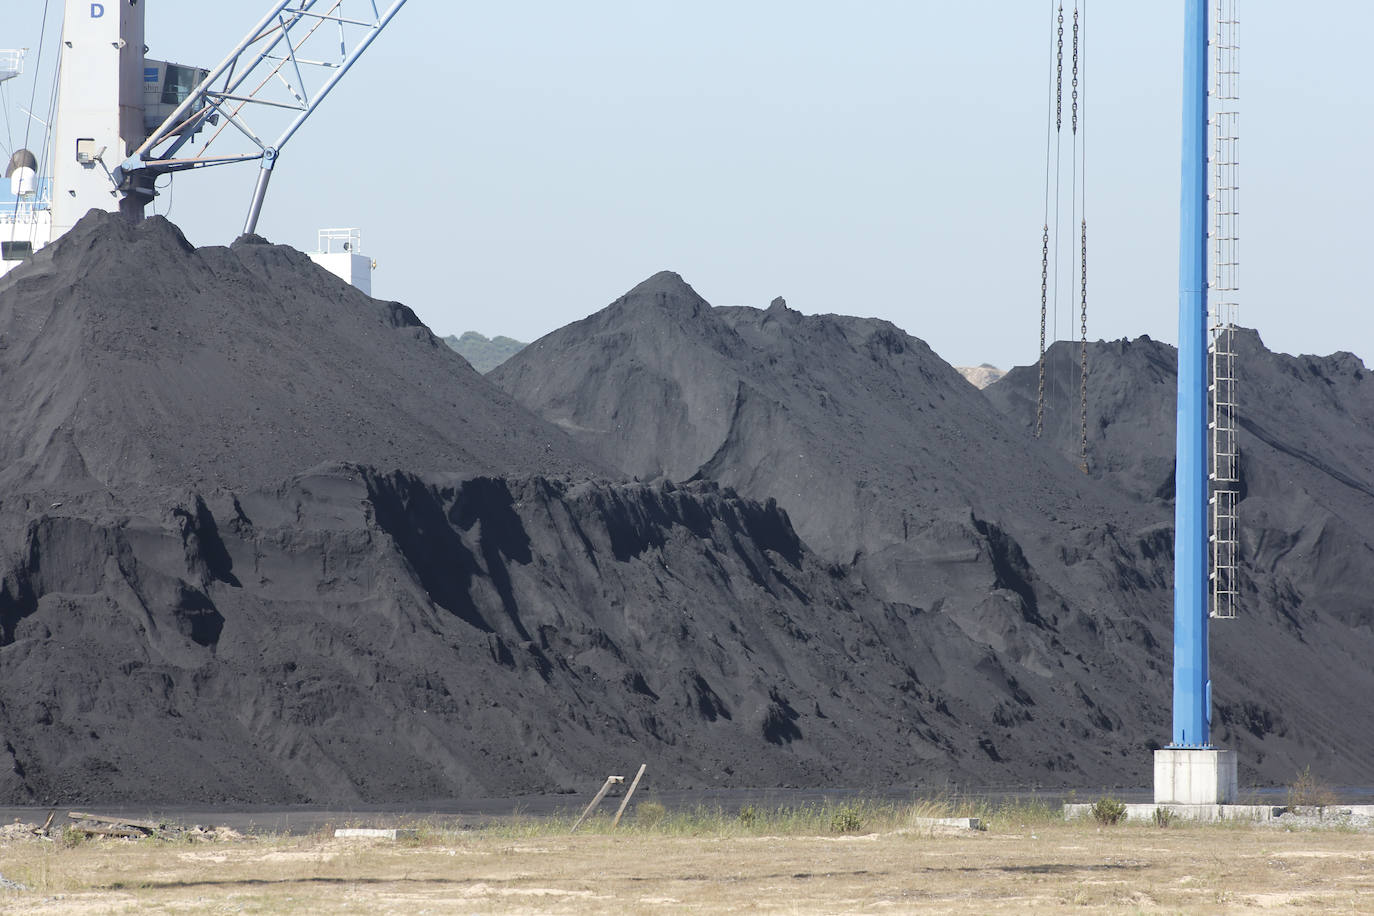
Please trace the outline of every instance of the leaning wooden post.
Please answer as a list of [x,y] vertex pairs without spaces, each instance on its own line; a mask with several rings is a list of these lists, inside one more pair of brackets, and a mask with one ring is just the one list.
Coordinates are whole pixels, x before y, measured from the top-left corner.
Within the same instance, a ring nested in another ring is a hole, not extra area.
[[647,768],[647,763],[641,765],[636,776],[632,782],[623,799],[616,814],[612,825],[613,829],[617,827],[629,803]]
[[570,833],[575,832],[583,822],[596,808],[602,801],[612,785],[624,782],[624,776],[612,776],[608,777],[600,790],[575,823],[571,829]]

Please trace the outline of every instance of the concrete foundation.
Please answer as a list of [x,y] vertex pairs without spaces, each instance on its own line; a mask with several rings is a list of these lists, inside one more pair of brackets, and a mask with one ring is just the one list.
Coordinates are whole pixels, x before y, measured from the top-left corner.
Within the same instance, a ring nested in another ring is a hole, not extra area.
[[334,834],[336,838],[375,839],[387,839],[391,840],[406,839],[414,839],[418,834],[418,830],[411,828],[337,828]]
[[[1212,822],[1227,821],[1265,823],[1287,816],[1290,812],[1286,807],[1270,805],[1215,805],[1126,804],[1125,820],[1152,822],[1156,820],[1156,811],[1162,810],[1178,820],[1197,822]],[[1334,805],[1321,808],[1300,808],[1295,813],[1299,816],[1315,817],[1322,820],[1345,817],[1374,818],[1374,806],[1346,805]],[[1063,810],[1065,819],[1091,818],[1093,805],[1084,803],[1064,804]]]
[[1236,753],[1230,750],[1165,748],[1154,752],[1154,791],[1155,805],[1207,806],[1234,805],[1238,792],[1238,767]]
[[[1208,804],[1185,805],[1175,804],[1127,804],[1125,816],[1126,821],[1156,821],[1156,811],[1165,811],[1173,818],[1183,821],[1199,822],[1240,821],[1259,823],[1270,821],[1284,813],[1285,808],[1266,805],[1230,805]],[[1064,819],[1091,818],[1093,804],[1064,804]]]
[[980,831],[987,829],[979,818],[959,818],[953,817],[945,818],[917,817],[912,819],[912,826],[922,828],[945,828]]

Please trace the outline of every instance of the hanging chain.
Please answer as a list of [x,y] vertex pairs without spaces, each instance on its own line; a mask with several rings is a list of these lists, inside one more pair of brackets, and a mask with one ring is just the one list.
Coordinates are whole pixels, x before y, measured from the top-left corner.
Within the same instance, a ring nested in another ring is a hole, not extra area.
[[[1080,428],[1080,470],[1085,474],[1089,473],[1088,456],[1088,368],[1087,315],[1087,284],[1088,280],[1087,245],[1087,223],[1085,215],[1081,221],[1080,258]],[[1080,111],[1079,90],[1080,62],[1080,9],[1075,1],[1073,14],[1072,85],[1072,121],[1076,144],[1078,139]],[[1081,202],[1086,209],[1086,199]],[[1086,198],[1085,186],[1082,192]],[[1086,172],[1082,177],[1086,181]]]
[[1079,11],[1076,5],[1073,14],[1072,39],[1072,128],[1074,135],[1078,134],[1079,110]]
[[[1047,350],[1047,323],[1050,263],[1050,234],[1049,215],[1050,193],[1050,169],[1052,164],[1056,173],[1056,253],[1055,264],[1057,277],[1058,261],[1057,248],[1059,232],[1057,210],[1058,192],[1057,188],[1059,159],[1057,149],[1051,160],[1047,136],[1046,209],[1042,241],[1042,263],[1039,364],[1035,435],[1037,439],[1042,437],[1044,428]],[[1057,32],[1056,36],[1054,98],[1055,110],[1055,130],[1056,136],[1062,133],[1063,118],[1064,48],[1065,19],[1062,1],[1057,6]],[[1058,292],[1056,280],[1056,297]]]
[[1045,223],[1042,247],[1042,269],[1039,358],[1039,383],[1038,387],[1035,438],[1041,438],[1043,431],[1045,391],[1046,349],[1046,335],[1048,292],[1049,252],[1049,225]]
[[[1088,276],[1087,253],[1087,222],[1085,214],[1081,220],[1079,289],[1080,295],[1080,471],[1088,474],[1088,393],[1087,288]],[[1036,438],[1041,438],[1044,430],[1047,354],[1047,321],[1050,265],[1049,186],[1049,168],[1059,162],[1057,153],[1047,165],[1046,186],[1046,219],[1042,239],[1042,261],[1039,372],[1035,434]],[[1081,25],[1079,4],[1075,1],[1072,15],[1071,78],[1071,119],[1075,151],[1075,168],[1077,164],[1080,127]],[[1063,3],[1057,5],[1057,24],[1055,72],[1055,133],[1062,133],[1063,120],[1065,19]],[[1077,205],[1080,188],[1079,178],[1076,174],[1072,194]],[[1056,252],[1059,238],[1059,230],[1056,216]],[[1056,253],[1056,274],[1059,261]],[[1056,189],[1056,209],[1059,198]]]
[[1080,385],[1081,405],[1080,428],[1081,432],[1080,453],[1080,470],[1085,474],[1089,473],[1088,458],[1088,356],[1087,321],[1087,222],[1085,218],[1081,225],[1081,274],[1080,278],[1081,306],[1080,318],[1081,348]]
[[1057,71],[1056,80],[1056,132],[1062,130],[1063,86],[1064,28],[1064,22],[1063,7],[1061,2],[1058,11]]

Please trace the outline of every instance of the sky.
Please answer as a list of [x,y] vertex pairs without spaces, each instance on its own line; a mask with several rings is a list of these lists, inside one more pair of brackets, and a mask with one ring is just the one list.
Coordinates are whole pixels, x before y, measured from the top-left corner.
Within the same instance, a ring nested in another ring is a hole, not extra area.
[[[956,365],[1034,363],[1038,348],[1051,7],[1049,2],[934,3],[923,0],[695,0],[592,0],[588,2],[411,0],[282,154],[257,231],[271,240],[310,250],[320,227],[360,227],[366,252],[377,260],[373,295],[407,303],[440,335],[472,330],[531,340],[595,311],[659,269],[676,270],[712,304],[765,307],[777,295],[804,313],[842,313],[890,319]],[[1258,329],[1271,350],[1374,356],[1368,277],[1374,182],[1374,122],[1364,45],[1374,29],[1374,3],[1330,2],[1317,13],[1273,0],[1241,0],[1241,323]],[[1084,7],[1083,125],[1086,137],[1090,338],[1176,338],[1183,3],[1079,3]],[[268,9],[267,0],[147,1],[149,55],[187,64],[214,66]],[[238,166],[182,174],[157,204],[197,245],[228,244],[241,230],[257,168]],[[36,47],[41,0],[0,0],[8,15],[0,47]],[[1067,286],[1049,327],[1051,339],[1077,333]]]

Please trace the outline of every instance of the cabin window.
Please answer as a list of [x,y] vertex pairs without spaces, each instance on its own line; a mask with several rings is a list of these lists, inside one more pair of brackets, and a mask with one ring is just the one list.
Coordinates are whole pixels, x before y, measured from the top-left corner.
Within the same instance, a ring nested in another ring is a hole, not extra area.
[[199,68],[182,66],[168,63],[166,69],[162,92],[162,105],[179,106],[191,93],[207,73]]
[[27,241],[5,241],[0,243],[0,259],[7,261],[20,261],[30,256],[33,251],[32,243]]

